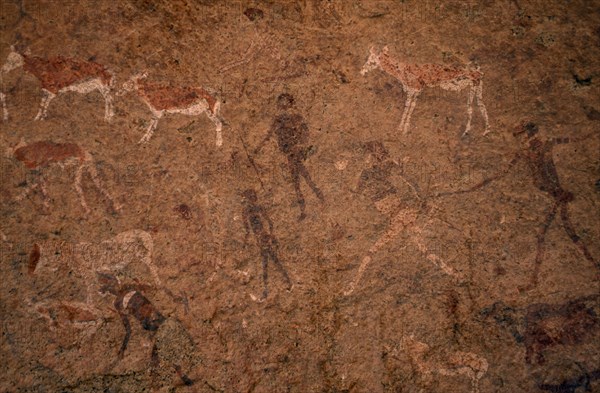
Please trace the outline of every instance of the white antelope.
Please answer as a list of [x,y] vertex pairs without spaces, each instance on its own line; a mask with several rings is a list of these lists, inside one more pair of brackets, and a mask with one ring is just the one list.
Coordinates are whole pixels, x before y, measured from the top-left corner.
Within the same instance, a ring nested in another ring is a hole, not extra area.
[[223,142],[222,137],[222,120],[219,114],[221,102],[212,94],[207,90],[201,87],[179,87],[156,83],[146,81],[147,73],[133,75],[123,86],[123,91],[130,92],[135,90],[140,97],[146,104],[152,112],[152,117],[151,122],[146,132],[138,143],[147,143],[152,136],[158,124],[160,118],[169,113],[193,116],[198,116],[205,113],[214,124],[216,128],[216,147],[221,146]]
[[469,378],[471,382],[472,393],[479,393],[479,381],[488,372],[488,363],[486,359],[474,353],[458,351],[440,356],[431,356],[431,351],[428,344],[418,341],[412,335],[407,337],[403,336],[401,342],[401,346],[404,351],[410,358],[412,362],[416,367],[419,373],[428,378],[434,373],[446,376],[452,376],[463,375]]
[[[12,46],[6,62],[0,70],[0,76],[21,67],[40,81],[43,95],[39,110],[34,120],[42,120],[46,118],[49,104],[57,95],[69,92],[76,92],[82,94],[87,94],[96,90],[101,93],[105,101],[105,120],[109,121],[114,114],[111,92],[114,82],[114,76],[112,72],[102,65],[92,61],[60,56],[49,58],[36,57],[18,53]],[[3,109],[3,119],[8,120],[5,95],[1,94],[0,99]]]
[[438,87],[444,90],[460,91],[468,87],[469,91],[467,110],[468,120],[463,135],[467,134],[471,129],[472,107],[473,99],[477,98],[477,103],[485,123],[484,136],[490,131],[487,111],[482,99],[482,81],[483,73],[477,69],[451,67],[434,64],[410,64],[404,63],[390,56],[388,47],[386,45],[379,54],[371,46],[369,58],[360,71],[362,75],[374,69],[379,68],[399,81],[402,85],[403,89],[407,96],[405,102],[403,113],[399,128],[405,135],[408,131],[411,117],[419,95],[425,87]]
[[162,284],[156,268],[152,260],[153,248],[153,240],[150,234],[142,230],[135,229],[120,233],[109,239],[99,242],[88,242],[72,243],[54,240],[47,240],[34,244],[30,257],[30,264],[29,269],[31,274],[51,274],[59,269],[62,265],[66,265],[85,281],[87,292],[86,304],[93,307],[93,301],[92,297],[94,286],[98,286],[97,273],[106,272],[114,274],[121,271],[130,265],[142,262],[147,268],[157,286]]
[[[8,154],[20,162],[27,168],[31,170],[39,170],[52,165],[57,165],[63,168],[67,164],[75,163],[77,167],[74,184],[82,206],[87,214],[91,211],[86,202],[81,183],[82,178],[84,171],[88,172],[94,184],[100,193],[109,200],[114,211],[120,210],[120,206],[117,205],[112,197],[103,186],[98,176],[93,158],[90,153],[78,145],[73,143],[57,143],[50,141],[40,141],[28,144],[22,141],[15,147],[8,149]],[[39,187],[42,193],[44,206],[48,208],[48,196],[45,185],[44,179],[40,176],[41,180],[30,185],[27,185],[21,195],[17,197],[17,201],[21,201],[34,189]]]

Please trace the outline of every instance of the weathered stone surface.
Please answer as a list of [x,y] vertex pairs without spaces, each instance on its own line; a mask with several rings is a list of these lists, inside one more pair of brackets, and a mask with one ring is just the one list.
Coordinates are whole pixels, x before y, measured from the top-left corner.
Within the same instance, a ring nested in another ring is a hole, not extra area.
[[0,392],[578,392],[600,390],[600,153],[598,72],[600,44],[599,15],[593,2],[504,1],[457,2],[372,0],[238,1],[47,1],[0,0],[0,138],[2,154],[0,158]]

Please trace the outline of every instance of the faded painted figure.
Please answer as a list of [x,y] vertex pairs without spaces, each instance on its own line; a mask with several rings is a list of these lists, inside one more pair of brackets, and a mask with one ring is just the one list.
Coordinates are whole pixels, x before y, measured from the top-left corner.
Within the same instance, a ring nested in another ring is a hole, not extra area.
[[[44,58],[18,53],[13,46],[6,62],[0,70],[0,76],[8,73],[17,68],[23,67],[24,70],[37,78],[41,85],[43,97],[35,120],[42,120],[46,118],[50,102],[58,95],[70,92],[85,94],[97,91],[103,96],[105,103],[105,112],[104,117],[107,122],[113,117],[114,113],[111,92],[115,79],[113,73],[104,66],[91,60],[84,60],[68,57],[59,56],[48,58]],[[0,94],[0,98],[2,102],[4,120],[9,119],[4,94]]]
[[221,102],[214,93],[202,87],[177,86],[147,81],[147,73],[133,75],[123,86],[123,92],[118,93],[135,91],[149,108],[152,114],[152,118],[149,126],[139,143],[145,143],[149,141],[153,134],[158,124],[160,118],[167,114],[181,114],[191,116],[199,116],[205,113],[216,127],[216,147],[221,146],[223,142],[222,135],[222,130],[223,122],[220,116],[220,108]]
[[492,317],[498,325],[509,331],[517,343],[525,345],[525,361],[530,364],[545,364],[545,352],[554,347],[572,346],[590,344],[597,340],[600,332],[600,298],[597,294],[576,298],[561,304],[555,304],[539,303],[530,305],[524,309],[519,310],[498,302],[480,312],[480,315],[486,319]]
[[[193,385],[194,381],[182,370],[188,370],[192,367],[194,362],[193,356],[194,345],[193,341],[181,324],[163,315],[142,292],[144,286],[138,285],[122,285],[117,277],[110,274],[98,273],[98,280],[102,285],[100,289],[100,293],[109,293],[115,297],[114,306],[125,328],[125,335],[118,353],[118,360],[124,358],[132,332],[130,317],[138,321],[143,329],[150,332],[154,341],[151,357],[151,366],[154,386],[165,383],[164,372],[173,376],[177,375],[180,382],[187,386]],[[162,386],[166,389],[173,388],[170,386]]]
[[140,261],[147,269],[157,286],[161,286],[161,281],[158,275],[157,269],[152,260],[153,246],[152,237],[147,232],[140,230],[131,230],[120,233],[112,238],[96,243],[83,242],[77,243],[70,243],[62,241],[48,240],[34,244],[30,256],[29,269],[30,273],[45,274],[51,274],[55,271],[66,266],[73,270],[77,276],[84,280],[87,290],[86,303],[88,307],[95,308],[95,302],[92,295],[97,287],[96,272],[112,273],[121,272],[128,266],[135,268]]
[[551,138],[544,141],[537,137],[538,127],[533,122],[523,122],[513,134],[519,141],[521,148],[503,171],[465,190],[445,192],[437,195],[458,194],[472,192],[482,188],[494,181],[503,177],[520,161],[525,161],[527,165],[535,187],[547,194],[553,199],[553,203],[539,229],[537,236],[537,248],[533,273],[529,284],[520,289],[527,290],[534,289],[538,285],[540,267],[544,257],[545,240],[547,232],[559,211],[563,229],[574,245],[578,247],[581,253],[588,262],[600,271],[600,262],[594,259],[579,235],[575,231],[568,212],[568,204],[574,200],[574,195],[562,187],[559,180],[558,172],[553,159],[553,149],[555,145],[582,141],[598,133],[592,133],[580,138]]
[[386,45],[380,53],[376,53],[374,47],[370,47],[370,54],[368,59],[361,70],[362,76],[372,70],[379,68],[399,81],[407,97],[406,98],[402,118],[398,129],[406,134],[409,128],[412,114],[415,108],[418,97],[425,87],[438,87],[444,90],[455,91],[461,91],[465,89],[469,89],[467,108],[468,119],[463,135],[467,134],[471,130],[472,108],[473,101],[476,97],[478,107],[485,122],[485,128],[484,135],[490,132],[489,119],[482,95],[483,73],[478,69],[452,67],[435,64],[414,64],[404,63],[392,57]]
[[243,212],[243,218],[245,230],[245,235],[244,244],[246,244],[251,230],[254,234],[257,245],[260,249],[262,259],[264,291],[261,299],[266,299],[268,295],[268,265],[270,259],[282,274],[287,285],[288,290],[291,290],[292,284],[287,272],[278,257],[278,242],[274,234],[274,229],[273,224],[264,207],[259,204],[256,193],[253,189],[249,189],[242,192]]
[[[86,215],[90,213],[84,194],[81,183],[84,172],[88,173],[97,189],[110,203],[111,207],[114,212],[118,212],[121,208],[115,201],[103,185],[97,172],[93,158],[90,153],[77,144],[71,143],[57,143],[50,141],[40,141],[29,144],[21,141],[17,146],[9,150],[9,154],[19,161],[37,177],[40,170],[52,166],[59,166],[63,169],[65,165],[71,164],[75,164],[77,168],[74,182],[74,186],[79,198],[81,205],[85,211]],[[26,185],[22,193],[17,197],[17,201],[21,201],[34,189],[39,188],[42,194],[44,207],[49,208],[48,196],[45,182],[43,175],[39,174],[39,179],[34,180],[33,184]]]
[[[405,183],[409,191],[408,195],[415,194],[407,199],[403,198],[399,190],[391,182],[392,172],[400,172],[399,164],[389,158],[389,153],[381,142],[370,142],[365,144],[365,149],[369,154],[371,162],[371,167],[363,170],[360,176],[358,187],[358,192],[367,194],[381,213],[389,217],[390,223],[387,230],[369,249],[366,256],[362,260],[355,278],[344,294],[349,295],[353,292],[361,279],[374,254],[403,232],[408,233],[412,242],[416,245],[418,250],[425,255],[427,259],[447,274],[458,278],[459,274],[449,266],[437,255],[429,251],[423,240],[422,232],[432,219],[430,219],[424,224],[417,223],[419,216],[430,214],[423,211],[427,209],[426,204],[419,195],[414,186],[405,179],[401,174],[397,173],[398,177]],[[419,207],[409,207],[410,199],[414,201],[416,197]]]
[[428,344],[419,341],[412,336],[402,336],[401,345],[402,351],[410,357],[412,364],[425,380],[431,378],[431,374],[438,374],[444,376],[464,376],[468,377],[471,383],[471,393],[479,393],[479,382],[484,377],[488,370],[488,361],[483,357],[471,352],[458,351],[447,353],[435,354]]
[[324,197],[322,192],[314,182],[304,164],[311,146],[305,146],[308,142],[309,132],[308,126],[301,115],[292,111],[294,104],[294,99],[292,95],[284,93],[277,97],[277,105],[280,112],[275,118],[267,135],[255,150],[255,154],[258,153],[265,143],[275,134],[280,151],[286,155],[291,176],[301,213],[298,220],[302,220],[306,217],[304,196],[300,187],[300,178],[304,177],[305,181],[320,201],[324,203]]

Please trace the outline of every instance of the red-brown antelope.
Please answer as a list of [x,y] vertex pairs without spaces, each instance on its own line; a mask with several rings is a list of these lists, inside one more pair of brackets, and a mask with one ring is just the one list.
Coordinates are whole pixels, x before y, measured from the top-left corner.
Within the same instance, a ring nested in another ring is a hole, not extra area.
[[[57,143],[50,141],[40,141],[29,144],[25,144],[22,140],[16,147],[9,149],[9,153],[26,167],[31,170],[38,170],[53,165],[57,165],[61,167],[73,163],[77,165],[77,171],[75,176],[74,185],[82,206],[87,214],[91,211],[86,202],[81,184],[81,182],[84,171],[88,172],[94,184],[100,193],[109,200],[114,211],[120,210],[120,206],[116,204],[112,197],[103,186],[100,180],[91,154],[78,145],[73,143]],[[40,176],[41,180],[30,185],[27,185],[21,195],[17,197],[17,201],[21,201],[33,190],[39,187],[44,199],[44,207],[49,208],[48,197],[43,177]]]
[[407,95],[399,128],[405,135],[408,131],[411,117],[416,105],[418,96],[425,87],[438,87],[444,90],[460,91],[468,87],[469,93],[467,110],[468,118],[463,136],[471,130],[472,104],[475,96],[485,124],[484,136],[490,131],[487,111],[482,98],[482,81],[483,73],[477,69],[452,67],[435,64],[410,64],[404,63],[392,57],[386,45],[379,54],[371,46],[369,58],[362,68],[360,73],[364,75],[371,70],[378,68],[400,81],[404,91]]
[[152,118],[149,126],[139,143],[147,143],[152,136],[158,124],[159,119],[168,113],[183,114],[191,116],[198,116],[205,113],[214,124],[216,128],[216,146],[221,146],[223,142],[222,137],[222,120],[219,114],[221,102],[212,94],[207,90],[201,87],[180,87],[164,84],[146,81],[147,73],[142,73],[132,76],[123,86],[123,92],[135,91],[146,104],[152,113]]
[[[43,95],[39,110],[34,120],[42,120],[46,118],[49,104],[57,95],[69,92],[76,92],[82,94],[87,94],[98,89],[105,101],[105,120],[109,121],[114,115],[111,91],[114,81],[114,77],[111,71],[101,64],[92,61],[60,56],[48,58],[37,57],[19,53],[11,45],[11,52],[1,70],[0,75],[5,74],[17,68],[23,67],[24,71],[30,73],[40,81]],[[4,120],[8,118],[5,101],[5,97],[0,97],[2,101]]]

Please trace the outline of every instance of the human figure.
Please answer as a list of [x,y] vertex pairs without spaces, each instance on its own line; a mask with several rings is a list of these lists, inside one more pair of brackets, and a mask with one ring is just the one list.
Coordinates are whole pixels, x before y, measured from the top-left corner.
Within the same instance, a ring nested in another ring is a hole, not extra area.
[[[245,230],[245,235],[244,244],[247,244],[247,239],[251,229],[255,236],[257,245],[260,249],[262,258],[263,278],[264,289],[262,299],[266,299],[268,295],[268,260],[272,260],[275,265],[283,275],[289,290],[293,287],[287,272],[281,263],[278,257],[278,242],[274,234],[273,224],[262,205],[258,204],[258,199],[256,193],[253,189],[249,189],[242,192],[243,202],[243,218]],[[268,230],[265,226],[265,220],[268,225]]]
[[278,96],[277,101],[277,105],[280,112],[275,118],[267,135],[255,150],[256,155],[266,142],[275,134],[280,151],[287,156],[288,165],[296,193],[301,212],[299,220],[306,218],[304,197],[300,187],[300,176],[304,177],[305,181],[319,199],[324,202],[324,195],[311,178],[303,162],[306,160],[308,151],[311,148],[306,146],[309,136],[309,131],[308,126],[301,115],[292,111],[294,104],[294,97],[286,92]]
[[[105,273],[97,273],[98,279],[102,285],[100,293],[109,293],[115,296],[114,306],[125,328],[125,335],[118,354],[118,360],[122,359],[127,348],[131,334],[130,316],[137,320],[144,330],[152,332],[154,343],[152,351],[152,367],[155,374],[161,371],[159,366],[161,360],[167,360],[182,382],[188,386],[194,383],[187,375],[182,372],[181,364],[190,360],[185,348],[179,348],[165,352],[164,347],[172,347],[177,334],[173,334],[173,325],[179,326],[167,318],[140,292],[144,285],[121,285],[120,281],[113,275]],[[183,344],[188,347],[193,346],[192,342]],[[174,337],[169,344],[169,336]],[[171,354],[166,356],[160,356],[165,353]],[[167,344],[163,343],[167,337]],[[180,326],[179,330],[184,329]],[[162,335],[159,329],[163,331]]]
[[520,289],[527,290],[537,287],[539,271],[544,255],[545,237],[548,230],[559,211],[564,230],[571,240],[580,250],[586,259],[600,269],[600,263],[594,260],[586,246],[575,231],[568,213],[568,204],[574,200],[574,195],[561,186],[553,157],[554,145],[577,142],[585,139],[594,134],[590,134],[578,139],[570,138],[549,138],[544,141],[537,136],[539,129],[533,122],[525,122],[512,134],[520,141],[521,149],[510,162],[505,170],[467,189],[463,190],[440,193],[437,196],[471,192],[484,187],[490,183],[503,177],[522,159],[526,162],[530,171],[534,186],[554,199],[553,205],[540,226],[537,236],[537,248],[533,274],[529,285]]
[[381,142],[370,142],[365,144],[365,149],[369,154],[373,165],[361,172],[357,191],[369,196],[377,209],[383,214],[389,217],[390,223],[386,231],[369,249],[362,261],[354,280],[344,294],[349,296],[354,290],[372,259],[373,255],[392,240],[398,237],[401,232],[405,230],[410,235],[410,239],[425,256],[430,261],[450,275],[456,276],[458,274],[438,256],[430,251],[424,243],[422,237],[422,231],[428,222],[424,225],[418,225],[416,221],[427,206],[418,194],[414,186],[401,176],[400,177],[408,186],[418,201],[418,207],[409,207],[407,201],[403,199],[395,185],[389,180],[393,172],[400,169],[399,164],[389,158],[389,154]]

